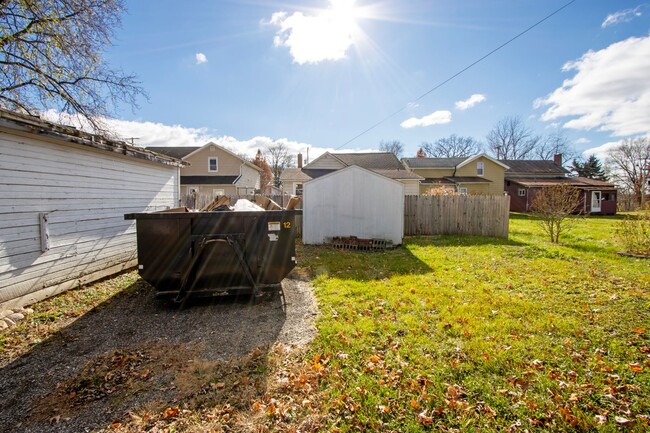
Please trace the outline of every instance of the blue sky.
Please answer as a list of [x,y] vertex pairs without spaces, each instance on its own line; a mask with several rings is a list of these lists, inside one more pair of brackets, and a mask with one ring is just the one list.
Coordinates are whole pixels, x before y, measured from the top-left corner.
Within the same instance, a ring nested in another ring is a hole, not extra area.
[[[563,5],[570,0],[440,0],[416,1],[378,0],[319,0],[298,2],[199,0],[184,2],[161,0],[127,0],[127,10],[113,47],[106,52],[110,64],[136,74],[151,97],[134,112],[125,108],[113,123],[123,138],[136,137],[139,145],[201,145],[211,140],[251,155],[269,143],[284,142],[295,152],[310,150],[311,159],[326,150],[377,150],[380,140],[399,140],[406,145],[405,156],[413,156],[423,141],[433,141],[454,133],[483,139],[496,122],[505,116],[518,115],[540,135],[562,128],[578,152],[607,147],[624,138],[650,134],[650,4],[637,1],[599,1],[577,0],[554,16],[446,84],[418,100],[425,93]],[[396,114],[353,141],[346,142],[399,110]]]

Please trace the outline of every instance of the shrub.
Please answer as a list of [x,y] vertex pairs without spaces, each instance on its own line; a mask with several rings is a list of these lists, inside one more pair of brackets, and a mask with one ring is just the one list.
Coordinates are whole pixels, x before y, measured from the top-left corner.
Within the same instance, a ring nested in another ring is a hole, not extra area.
[[635,254],[650,255],[650,211],[644,211],[637,215],[632,215],[628,216],[617,226],[616,233],[618,239],[624,246],[626,252]]

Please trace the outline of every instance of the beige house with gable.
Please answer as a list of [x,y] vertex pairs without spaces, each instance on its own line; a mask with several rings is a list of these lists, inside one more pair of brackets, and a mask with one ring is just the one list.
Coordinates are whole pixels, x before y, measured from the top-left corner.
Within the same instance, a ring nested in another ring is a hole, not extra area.
[[219,196],[248,195],[255,193],[260,187],[260,177],[262,169],[232,152],[214,143],[210,142],[201,147],[147,147],[147,149],[170,156],[181,159],[190,165],[182,168],[180,180],[181,188],[181,195],[189,195],[193,193],[215,197]]
[[414,173],[425,179],[420,182],[420,194],[426,195],[438,193],[440,189],[452,191],[462,194],[475,195],[503,195],[505,171],[509,168],[506,164],[485,154],[479,154],[474,156],[454,158],[405,158],[401,160],[407,168]]

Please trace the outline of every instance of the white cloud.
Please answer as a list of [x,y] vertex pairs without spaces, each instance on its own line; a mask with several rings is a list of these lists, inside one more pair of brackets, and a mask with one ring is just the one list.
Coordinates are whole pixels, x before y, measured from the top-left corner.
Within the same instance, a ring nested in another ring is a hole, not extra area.
[[[292,154],[303,153],[303,157],[307,159],[307,148],[309,157],[312,161],[326,151],[342,153],[353,152],[368,152],[379,151],[375,149],[336,149],[329,147],[315,147],[308,143],[295,141],[284,138],[275,139],[264,136],[256,136],[252,138],[243,140],[231,136],[214,134],[207,128],[191,128],[180,125],[168,125],[160,123],[145,121],[132,121],[102,118],[100,120],[105,127],[113,131],[111,138],[125,141],[139,147],[159,146],[163,147],[172,146],[202,146],[210,142],[215,143],[237,153],[245,154],[252,158],[260,148],[263,152],[270,144],[284,143]],[[43,118],[52,122],[61,123],[74,126],[87,131],[93,130],[90,126],[75,116],[50,110],[41,114]]]
[[471,108],[476,105],[486,100],[486,96],[482,94],[472,94],[469,98],[465,100],[457,101],[455,104],[456,109],[461,110],[465,110]]
[[650,52],[650,36],[640,38],[634,37],[613,44],[599,51],[588,51],[578,60],[566,63],[563,67],[563,71],[575,71],[575,76],[564,81],[561,86],[545,97],[535,101],[535,107],[549,106],[540,118],[545,121],[556,120],[565,117],[574,117],[563,125],[566,128],[589,130],[609,131],[615,136],[624,136],[647,133],[650,129]]
[[279,28],[274,38],[274,45],[278,47],[288,47],[294,62],[299,64],[316,63],[327,60],[340,60],[346,57],[346,52],[354,43],[359,34],[359,30],[355,20],[355,13],[354,0],[330,0],[330,8],[321,11],[315,15],[306,15],[301,12],[295,12],[290,15],[286,12],[275,12],[268,23]]
[[207,56],[203,53],[199,53],[196,53],[195,57],[196,63],[197,65],[202,64],[208,62]]
[[622,10],[608,15],[605,19],[601,25],[602,28],[605,28],[609,26],[631,21],[633,18],[641,16],[642,14],[641,10],[647,5],[643,4],[638,6],[634,8]]
[[417,118],[413,117],[404,121],[399,125],[403,128],[412,128],[418,126],[428,126],[438,124],[446,124],[451,122],[452,118],[452,112],[445,110],[439,110],[441,111],[436,111],[428,115],[421,118]]
[[582,137],[577,139],[573,142],[576,144],[587,144],[591,142],[592,141],[584,137]]

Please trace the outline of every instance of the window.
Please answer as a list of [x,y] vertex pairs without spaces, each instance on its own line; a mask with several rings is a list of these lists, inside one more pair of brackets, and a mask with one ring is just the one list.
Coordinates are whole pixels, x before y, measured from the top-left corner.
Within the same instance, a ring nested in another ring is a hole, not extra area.
[[460,187],[459,190],[459,194],[463,195],[467,195],[468,192],[467,187]]
[[194,195],[198,194],[198,188],[194,187],[187,187],[187,194],[191,196]]
[[220,197],[224,195],[224,189],[213,189],[213,197]]
[[524,188],[519,188],[518,191],[518,196],[522,197],[525,196],[526,196],[526,189]]
[[295,195],[303,195],[303,185],[302,183],[299,183],[295,184]]
[[484,174],[484,163],[482,162],[477,162],[477,175],[479,176],[483,176]]
[[218,170],[218,158],[216,157],[209,157],[208,160],[208,171],[211,172],[217,172]]

